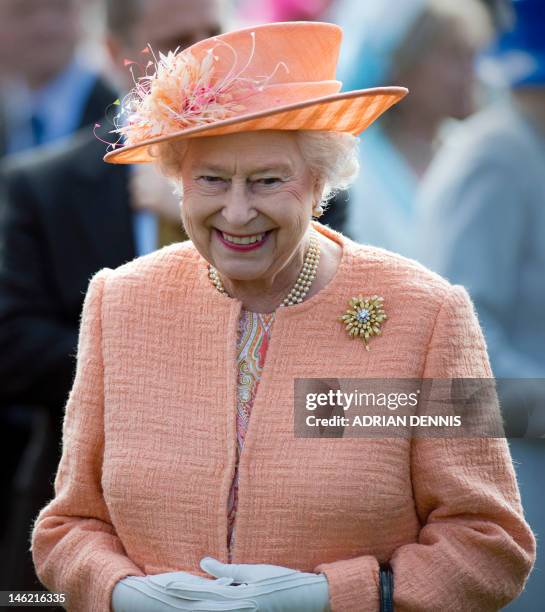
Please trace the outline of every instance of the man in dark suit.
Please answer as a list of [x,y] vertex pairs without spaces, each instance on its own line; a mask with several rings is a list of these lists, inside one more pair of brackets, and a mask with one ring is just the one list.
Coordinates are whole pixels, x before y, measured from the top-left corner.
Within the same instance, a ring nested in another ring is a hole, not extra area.
[[[60,458],[63,410],[73,380],[80,314],[89,279],[96,271],[105,266],[114,268],[158,245],[157,230],[136,198],[130,182],[135,168],[107,165],[102,160],[106,147],[87,128],[69,143],[37,151],[6,163],[1,171],[4,194],[0,194],[0,404],[10,432],[21,431],[25,413],[30,415],[33,424],[28,433],[30,441],[18,466],[13,487],[6,558],[0,577],[4,589],[41,589],[34,574],[28,541],[31,525],[38,512],[53,495],[52,481]],[[152,3],[135,0],[107,0],[108,46],[116,65],[122,66],[125,58],[136,59],[148,42],[157,51],[188,45],[219,33],[223,7],[218,0],[156,0]],[[130,84],[127,80],[119,89],[127,88]],[[113,103],[113,95],[102,108]]]

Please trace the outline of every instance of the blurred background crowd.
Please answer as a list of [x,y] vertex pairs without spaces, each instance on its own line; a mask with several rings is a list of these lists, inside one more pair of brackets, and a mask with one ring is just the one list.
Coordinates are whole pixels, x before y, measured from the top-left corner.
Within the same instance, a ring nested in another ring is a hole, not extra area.
[[179,223],[179,205],[169,183],[148,166],[111,166],[102,162],[117,100],[131,87],[130,62],[143,62],[141,52],[149,44],[156,51],[182,48],[223,31],[267,21],[323,20],[341,24],[345,33],[337,76],[346,90],[398,84],[409,88],[410,94],[360,137],[360,175],[350,192],[335,195],[322,220],[355,240],[386,248],[416,260],[469,290],[486,336],[495,377],[505,380],[524,379],[524,385],[507,385],[501,401],[527,519],[538,537],[538,561],[524,593],[507,608],[512,610],[541,611],[545,597],[545,561],[539,543],[545,530],[543,472],[545,452],[545,0],[0,0],[0,449],[0,590],[39,590],[28,546],[32,520],[53,494],[53,481],[61,450],[63,410],[74,376],[80,311],[88,281],[101,267],[116,267],[138,256],[187,237]]

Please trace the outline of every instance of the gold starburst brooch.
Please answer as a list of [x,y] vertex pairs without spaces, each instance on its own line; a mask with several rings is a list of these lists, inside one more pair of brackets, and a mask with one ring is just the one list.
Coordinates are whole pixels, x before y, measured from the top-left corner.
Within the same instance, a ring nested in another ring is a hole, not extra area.
[[353,338],[361,338],[365,345],[366,350],[369,350],[368,342],[370,338],[381,334],[381,323],[388,318],[383,308],[383,297],[375,295],[371,297],[353,297],[348,301],[349,307],[345,313],[337,319],[343,323],[348,334]]

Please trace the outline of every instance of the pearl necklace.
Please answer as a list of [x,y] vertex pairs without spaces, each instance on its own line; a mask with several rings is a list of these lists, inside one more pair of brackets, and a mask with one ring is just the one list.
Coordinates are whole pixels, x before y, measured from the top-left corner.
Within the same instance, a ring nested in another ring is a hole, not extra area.
[[[312,228],[309,243],[309,247],[307,251],[302,269],[293,287],[281,303],[279,307],[291,306],[302,302],[306,296],[316,276],[320,255],[320,247],[315,228]],[[221,280],[217,271],[213,266],[209,265],[209,277],[212,283],[217,289],[221,293],[228,295]]]

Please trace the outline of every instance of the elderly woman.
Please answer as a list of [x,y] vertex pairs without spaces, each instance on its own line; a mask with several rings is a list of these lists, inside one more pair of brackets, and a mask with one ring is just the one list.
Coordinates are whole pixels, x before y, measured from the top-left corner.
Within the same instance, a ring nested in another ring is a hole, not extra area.
[[535,559],[535,538],[525,521],[508,445],[503,437],[441,439],[424,437],[364,438],[301,437],[294,435],[294,380],[300,378],[478,378],[491,376],[484,340],[468,294],[417,263],[384,250],[358,244],[314,220],[331,192],[348,184],[356,171],[355,136],[408,92],[392,87],[340,93],[334,77],[341,32],[335,25],[303,22],[272,24],[225,34],[154,60],[155,72],[138,80],[133,95],[123,101],[119,129],[127,144],[108,153],[105,160],[116,163],[156,161],[183,189],[182,219],[190,241],[174,244],[115,269],[103,269],[91,279],[82,314],[76,377],[65,410],[63,452],[55,483],[56,495],[37,517],[32,536],[32,551],[38,577],[49,589],[65,594],[67,608],[77,612],[181,610],[374,611],[497,610],[519,594]]

